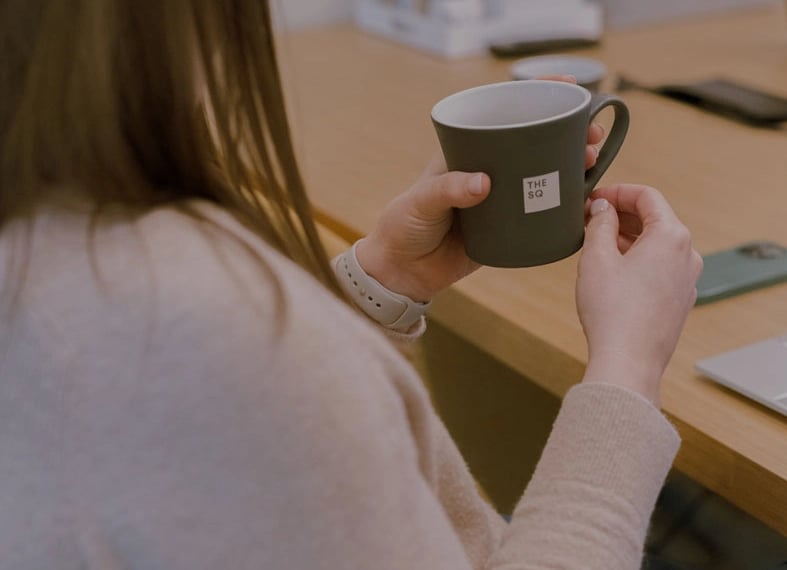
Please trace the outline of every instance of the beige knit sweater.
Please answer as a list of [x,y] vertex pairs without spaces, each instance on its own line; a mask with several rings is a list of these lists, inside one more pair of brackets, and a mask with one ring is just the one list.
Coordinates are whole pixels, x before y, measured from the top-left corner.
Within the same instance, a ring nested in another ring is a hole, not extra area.
[[[379,330],[330,295],[300,269],[238,226],[230,217],[206,205],[202,209],[252,247],[245,247],[224,232],[201,228],[180,214],[161,209],[132,224],[117,222],[97,230],[91,255],[84,215],[53,210],[36,218],[26,284],[13,318],[3,316],[0,335],[0,568],[13,570],[470,569],[638,569],[651,510],[680,441],[662,415],[640,396],[609,385],[581,385],[568,392],[537,471],[508,525],[478,496],[470,473],[434,411],[419,377]],[[17,229],[12,227],[0,237],[0,269],[5,270]]]

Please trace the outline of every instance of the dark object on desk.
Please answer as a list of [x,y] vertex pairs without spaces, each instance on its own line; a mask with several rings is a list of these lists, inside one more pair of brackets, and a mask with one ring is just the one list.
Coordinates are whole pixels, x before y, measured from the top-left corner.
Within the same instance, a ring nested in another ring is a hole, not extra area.
[[703,256],[704,268],[697,285],[698,295],[696,304],[700,305],[782,282],[787,280],[787,249],[776,243],[764,241],[758,241],[712,254]]
[[773,127],[787,120],[787,99],[735,81],[724,79],[713,79],[681,84],[667,84],[655,86],[647,86],[619,75],[617,83],[617,91],[636,89],[664,96],[690,104],[716,114],[721,115],[756,126]]
[[495,56],[501,58],[509,58],[542,53],[576,49],[595,46],[599,44],[599,40],[595,39],[571,37],[564,37],[562,38],[549,38],[549,39],[497,42],[490,44],[489,48],[491,53]]

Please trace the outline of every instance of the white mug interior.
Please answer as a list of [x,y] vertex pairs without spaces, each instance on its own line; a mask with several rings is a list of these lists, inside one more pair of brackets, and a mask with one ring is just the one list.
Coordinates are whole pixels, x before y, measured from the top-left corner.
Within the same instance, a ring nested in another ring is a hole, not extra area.
[[578,85],[556,81],[534,80],[532,81],[514,81],[485,85],[465,90],[449,96],[439,102],[433,107],[431,115],[436,122],[456,128],[473,129],[494,129],[533,125],[558,119],[572,114],[590,103],[591,93]]

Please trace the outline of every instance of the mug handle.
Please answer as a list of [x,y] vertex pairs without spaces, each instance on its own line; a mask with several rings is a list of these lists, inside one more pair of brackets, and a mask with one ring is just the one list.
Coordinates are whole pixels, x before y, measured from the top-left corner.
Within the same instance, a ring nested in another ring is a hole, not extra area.
[[585,197],[587,198],[608,168],[618,153],[625,139],[629,125],[629,111],[623,100],[612,94],[594,94],[591,99],[590,108],[590,124],[602,109],[608,106],[614,107],[614,120],[612,128],[601,149],[595,165],[585,173]]

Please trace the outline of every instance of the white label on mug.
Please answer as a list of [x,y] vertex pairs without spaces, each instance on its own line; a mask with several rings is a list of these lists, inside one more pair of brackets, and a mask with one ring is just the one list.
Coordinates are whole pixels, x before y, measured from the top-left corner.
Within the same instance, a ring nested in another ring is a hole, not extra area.
[[524,208],[526,214],[547,210],[560,206],[560,193],[559,172],[557,171],[551,173],[523,179],[524,197]]

